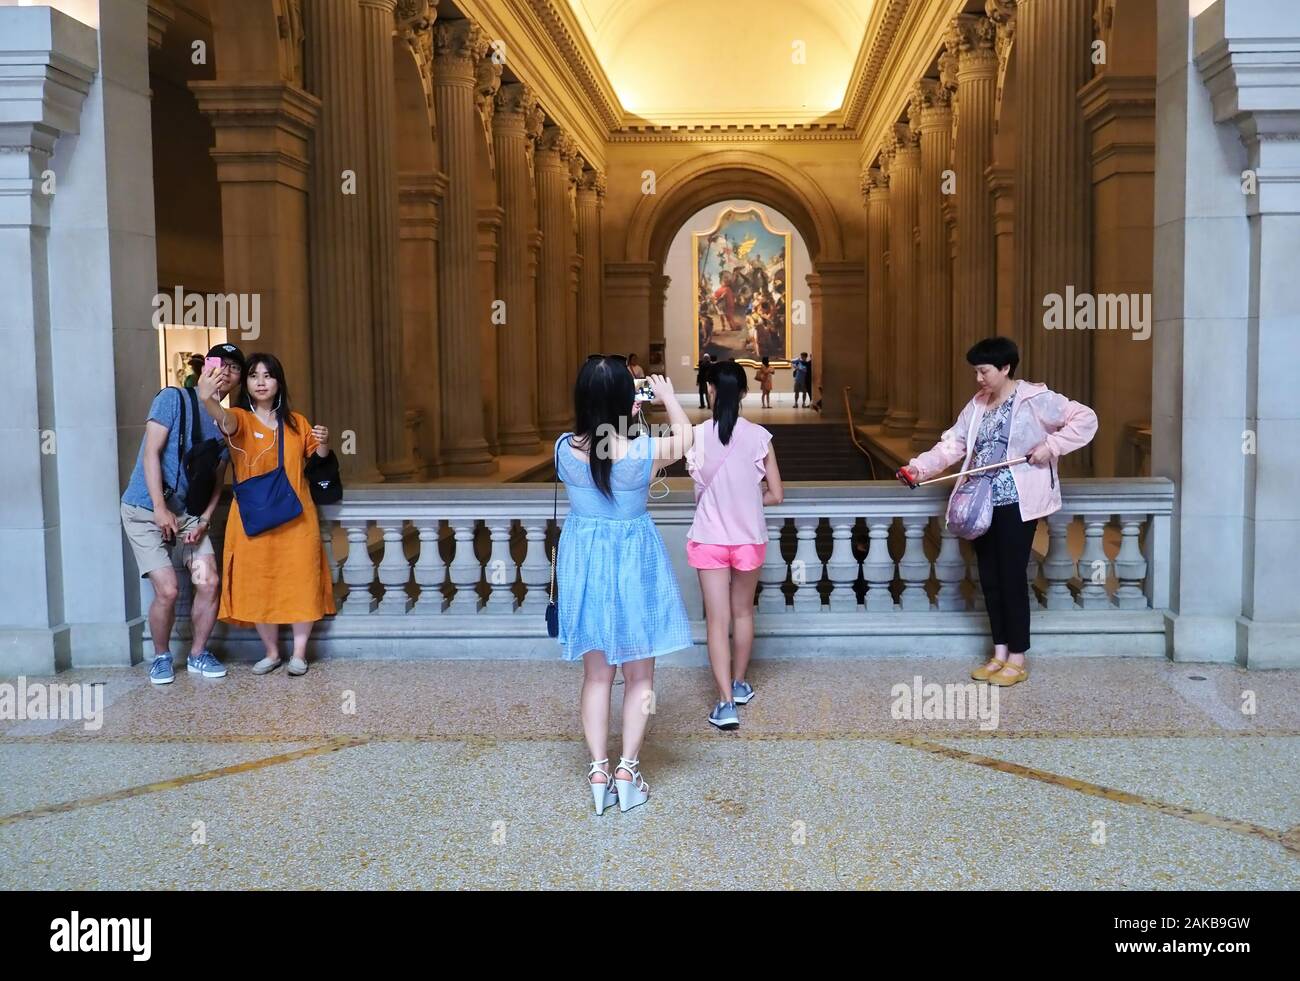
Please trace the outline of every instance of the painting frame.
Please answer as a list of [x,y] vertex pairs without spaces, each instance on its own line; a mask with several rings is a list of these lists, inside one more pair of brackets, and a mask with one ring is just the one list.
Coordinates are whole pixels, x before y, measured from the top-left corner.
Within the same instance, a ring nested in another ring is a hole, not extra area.
[[[745,367],[758,367],[764,354],[773,368],[791,367],[792,346],[790,258],[794,232],[774,227],[763,209],[755,204],[740,208],[729,205],[721,209],[709,229],[690,235],[694,288],[695,360],[698,365],[704,352],[723,360],[731,358]],[[779,243],[779,256],[771,251]]]

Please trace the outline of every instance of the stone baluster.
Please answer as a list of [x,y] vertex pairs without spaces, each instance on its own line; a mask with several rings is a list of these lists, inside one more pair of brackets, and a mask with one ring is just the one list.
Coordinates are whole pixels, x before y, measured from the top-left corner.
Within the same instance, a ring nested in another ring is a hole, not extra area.
[[340,567],[334,553],[333,540],[333,523],[330,519],[320,518],[319,521],[321,540],[331,577],[331,582],[338,583],[340,574]]
[[832,612],[854,612],[860,610],[854,588],[858,576],[859,564],[853,553],[852,538],[855,517],[841,516],[831,520],[833,535],[832,553],[826,567],[832,587],[828,609]]
[[795,591],[793,605],[796,612],[821,612],[821,598],[818,588],[821,578],[822,564],[816,553],[815,536],[820,519],[813,517],[795,517],[795,523],[798,541],[792,572]]
[[546,547],[546,535],[548,519],[544,517],[529,517],[522,520],[526,541],[526,555],[520,566],[520,576],[525,586],[525,595],[516,612],[536,614],[544,611],[549,601],[550,578],[551,574],[550,555]]
[[764,561],[760,571],[760,581],[761,587],[758,597],[758,612],[763,613],[784,613],[787,609],[786,597],[781,589],[787,579],[788,567],[781,550],[781,535],[785,522],[783,518],[769,517],[766,521],[768,540]]
[[889,531],[893,519],[885,516],[868,516],[866,520],[869,531],[869,549],[863,564],[863,574],[868,587],[865,597],[864,609],[870,612],[893,611],[895,606],[890,590],[895,574],[895,563],[889,552]]
[[1110,517],[1105,515],[1089,515],[1084,518],[1085,530],[1085,541],[1079,564],[1082,583],[1080,594],[1080,605],[1085,609],[1107,609],[1114,605],[1107,591],[1107,581],[1110,570],[1110,563],[1106,556],[1103,541],[1104,529]]
[[1049,532],[1049,546],[1042,567],[1047,582],[1046,599],[1046,608],[1050,610],[1075,609],[1076,605],[1069,587],[1069,582],[1077,573],[1076,562],[1069,550],[1068,529],[1073,520],[1073,516],[1063,511],[1059,511],[1047,517]]
[[1148,569],[1147,561],[1139,544],[1141,528],[1148,516],[1140,514],[1120,514],[1122,537],[1119,551],[1114,563],[1115,572],[1119,585],[1116,595],[1116,604],[1121,609],[1146,609],[1149,604],[1143,588]]
[[944,611],[966,610],[966,601],[961,592],[961,586],[966,574],[966,564],[960,549],[960,540],[949,531],[943,518],[938,518],[940,532],[940,550],[935,563],[935,575],[940,584],[936,600],[937,609]]
[[406,614],[410,604],[405,588],[411,577],[410,564],[404,553],[403,540],[404,520],[399,518],[384,518],[377,521],[383,537],[383,554],[378,566],[378,579],[385,589],[376,611],[381,614]]
[[420,545],[419,554],[414,566],[414,578],[420,592],[411,611],[417,614],[436,615],[443,611],[444,599],[442,588],[447,576],[447,565],[440,555],[440,522],[437,518],[424,517],[415,519]]
[[367,523],[364,519],[344,520],[340,523],[345,530],[348,541],[348,553],[343,566],[343,580],[350,589],[338,611],[340,615],[371,613],[377,604],[370,592],[375,573],[374,566],[368,550],[367,535]]
[[456,591],[447,608],[447,612],[453,614],[475,614],[478,610],[479,599],[476,589],[481,577],[481,565],[476,555],[474,546],[475,520],[470,518],[450,519],[455,539],[455,553],[449,567],[449,574]]
[[923,537],[928,518],[923,516],[909,516],[902,519],[905,532],[905,550],[899,565],[899,572],[904,584],[903,591],[900,596],[900,608],[905,611],[927,611],[932,606],[924,588],[930,576],[930,562],[924,552]]
[[513,612],[515,604],[513,586],[516,580],[516,566],[510,553],[510,539],[512,523],[509,518],[499,517],[485,520],[490,533],[491,545],[487,575],[489,594],[483,612],[492,614]]

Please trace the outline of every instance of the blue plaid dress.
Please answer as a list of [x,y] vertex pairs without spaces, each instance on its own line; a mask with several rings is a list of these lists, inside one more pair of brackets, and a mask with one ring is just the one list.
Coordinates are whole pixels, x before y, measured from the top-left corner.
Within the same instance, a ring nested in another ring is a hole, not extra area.
[[588,465],[574,457],[566,440],[573,434],[565,433],[556,442],[557,477],[564,482],[570,508],[563,524],[556,562],[559,639],[564,660],[579,660],[587,651],[602,650],[609,665],[666,654],[692,645],[690,624],[664,542],[647,511],[646,500],[653,470],[654,438],[642,436],[630,442],[628,455],[613,462],[611,474],[612,499],[602,494],[594,484]]

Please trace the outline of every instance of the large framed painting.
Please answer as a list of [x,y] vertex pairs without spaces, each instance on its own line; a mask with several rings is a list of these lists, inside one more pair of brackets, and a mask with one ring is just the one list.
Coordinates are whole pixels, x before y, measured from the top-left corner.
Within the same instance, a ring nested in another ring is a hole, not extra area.
[[773,229],[760,208],[753,207],[742,210],[724,208],[710,230],[692,234],[692,260],[697,279],[697,331],[696,362],[707,352],[716,360],[734,359],[745,366],[755,367],[767,356],[773,366],[788,367],[791,353],[789,275],[791,232]]

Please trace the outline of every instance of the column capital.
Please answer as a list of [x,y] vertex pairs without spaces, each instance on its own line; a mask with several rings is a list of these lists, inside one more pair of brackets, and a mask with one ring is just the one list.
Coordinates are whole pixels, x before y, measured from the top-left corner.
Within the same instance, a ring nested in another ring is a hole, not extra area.
[[[918,127],[900,122],[893,125],[892,155],[896,164],[900,162],[902,155],[919,150],[920,140],[920,131]],[[919,156],[915,159],[919,161]]]
[[573,141],[560,127],[552,125],[545,125],[538,136],[537,141],[537,151],[539,155],[545,154],[554,161],[553,165],[567,172],[568,162],[576,151]]
[[524,133],[529,121],[528,117],[538,103],[530,87],[526,83],[515,82],[501,85],[494,95],[495,108],[494,125]]
[[488,42],[482,30],[472,20],[461,19],[450,21],[440,21],[433,26],[433,47],[435,60],[438,70],[435,74],[435,82],[453,74],[461,81],[476,80],[477,64],[488,49]]
[[599,201],[604,199],[607,189],[607,180],[604,174],[592,168],[588,167],[583,173],[579,185],[579,193],[594,195]]
[[427,32],[432,28],[437,16],[438,0],[396,0],[394,7],[395,28],[399,36],[405,38],[414,33]]
[[958,81],[964,76],[996,77],[998,65],[997,45],[998,41],[998,26],[990,17],[971,14],[961,14],[951,20],[945,33],[944,42],[947,53],[956,57]]
[[912,94],[909,103],[909,118],[912,128],[922,131],[929,131],[948,128],[951,122],[952,100],[952,92],[938,80],[923,78],[914,83]]

